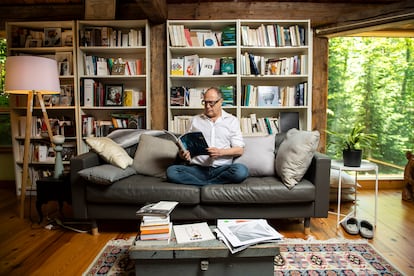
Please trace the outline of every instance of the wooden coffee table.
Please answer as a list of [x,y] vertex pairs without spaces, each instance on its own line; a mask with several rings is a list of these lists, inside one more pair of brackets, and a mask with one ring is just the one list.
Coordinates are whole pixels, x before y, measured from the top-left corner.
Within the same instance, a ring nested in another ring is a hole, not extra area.
[[135,267],[136,275],[155,275],[159,276],[166,275],[171,276],[200,275],[207,276],[212,275],[217,276],[221,275],[225,276],[240,275],[274,275],[274,258],[279,252],[279,248],[277,243],[267,243],[255,245],[248,248],[233,255],[226,246],[221,241],[217,240],[181,244],[177,244],[174,238],[169,243],[166,241],[143,241],[139,240],[130,248],[129,253],[130,259],[135,260]]

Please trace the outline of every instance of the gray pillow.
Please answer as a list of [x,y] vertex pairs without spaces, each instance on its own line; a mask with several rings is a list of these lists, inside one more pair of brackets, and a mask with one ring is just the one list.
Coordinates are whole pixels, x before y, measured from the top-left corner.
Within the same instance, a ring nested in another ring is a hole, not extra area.
[[101,165],[81,170],[77,173],[85,179],[94,183],[99,184],[108,185],[119,180],[135,174],[136,174],[135,169],[129,166],[125,169],[122,169],[116,166],[109,164]]
[[235,159],[234,163],[239,163],[244,164],[248,168],[250,176],[273,176],[275,173],[274,161],[275,157],[274,153],[275,145],[275,135],[269,135],[265,136],[250,136],[244,137],[245,146],[243,155]]
[[166,170],[170,165],[174,164],[177,157],[178,151],[178,147],[173,141],[164,139],[157,137],[151,136],[146,134],[142,134],[134,158],[133,162],[133,166],[137,172],[140,174],[158,177],[165,177]]
[[290,129],[286,135],[286,139],[281,143],[276,157],[275,168],[277,173],[288,188],[291,189],[302,179],[308,168],[311,162],[319,143],[320,135],[319,131],[302,131],[295,129]]

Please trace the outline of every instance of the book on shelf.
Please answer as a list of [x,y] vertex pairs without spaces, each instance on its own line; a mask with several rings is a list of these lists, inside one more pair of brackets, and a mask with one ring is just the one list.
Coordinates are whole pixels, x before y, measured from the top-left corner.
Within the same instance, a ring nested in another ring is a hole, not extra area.
[[230,74],[235,74],[235,59],[231,57],[222,57],[221,60],[220,69],[221,67],[221,74],[225,75]]
[[170,214],[174,209],[178,202],[174,201],[159,201],[158,203],[154,203],[146,205],[142,207],[138,210],[136,211],[136,215],[141,217],[146,216],[153,216],[166,217],[170,215]]
[[171,70],[170,74],[173,76],[183,76],[184,74],[184,59],[182,58],[172,58],[171,61]]
[[187,89],[186,87],[182,86],[175,86],[170,88],[170,105],[173,106],[184,106],[185,104],[185,97]]
[[195,223],[180,225],[175,225],[173,226],[174,234],[178,244],[185,243],[198,242],[212,240],[216,239],[210,228],[206,222],[203,222],[199,223]]
[[216,65],[216,60],[211,58],[200,58],[200,70],[199,75],[202,76],[211,76],[214,74],[214,70]]
[[249,247],[249,246],[264,242],[276,242],[282,240],[283,236],[271,226],[268,223],[265,219],[217,219],[217,227],[215,230],[219,239],[222,240],[233,254]]
[[257,106],[279,106],[279,87],[277,86],[257,86]]
[[199,56],[196,54],[192,55],[184,56],[184,76],[195,76],[199,75]]
[[202,132],[198,131],[193,132],[189,132],[182,134],[177,137],[176,135],[169,131],[165,130],[165,132],[171,135],[180,149],[184,151],[188,150],[190,152],[191,156],[192,157],[200,155],[208,155],[207,147],[208,148],[209,147]]
[[185,90],[185,105],[190,107],[201,108],[203,107],[202,102],[203,98],[203,94],[206,88],[189,88]]

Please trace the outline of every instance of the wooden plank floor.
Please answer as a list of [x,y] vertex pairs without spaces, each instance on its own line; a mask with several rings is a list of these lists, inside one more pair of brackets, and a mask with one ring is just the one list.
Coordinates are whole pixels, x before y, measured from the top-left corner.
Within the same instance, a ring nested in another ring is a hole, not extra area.
[[[108,241],[114,238],[128,238],[134,235],[137,227],[137,222],[100,222],[100,235],[81,234],[60,228],[49,230],[45,229],[46,221],[40,224],[30,221],[29,213],[31,209],[31,218],[38,219],[34,207],[29,208],[29,204],[34,205],[35,198],[28,199],[27,214],[25,220],[19,219],[19,202],[14,194],[14,190],[0,189],[0,275],[81,275]],[[401,191],[393,190],[381,190],[379,198],[378,223],[374,239],[370,241],[383,255],[406,275],[414,275],[414,240],[412,239],[414,231],[414,203],[401,201]],[[327,219],[311,219],[311,236],[303,235],[303,224],[298,220],[279,220],[271,221],[271,224],[287,238],[312,238],[323,240],[335,238],[360,239],[360,236],[351,236],[344,232],[341,227],[336,229],[336,215],[331,213]],[[367,218],[373,221],[374,201],[373,191],[361,190],[358,195],[358,217]],[[43,207],[44,212],[48,212],[50,217],[59,216],[56,211],[57,205],[54,201]],[[66,206],[64,213],[70,216],[70,206]],[[351,209],[350,204],[344,204],[342,210]],[[337,210],[334,203],[331,210]]]

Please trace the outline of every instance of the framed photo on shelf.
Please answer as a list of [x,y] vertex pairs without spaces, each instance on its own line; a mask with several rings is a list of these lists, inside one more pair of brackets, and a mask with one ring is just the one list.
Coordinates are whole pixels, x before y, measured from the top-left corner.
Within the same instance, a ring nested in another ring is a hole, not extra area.
[[105,85],[105,105],[108,106],[122,106],[123,98],[123,93],[124,87],[123,89],[123,84],[107,84],[109,85]]
[[29,48],[42,47],[42,40],[40,39],[27,38],[25,44],[25,48]]
[[44,42],[44,46],[47,47],[59,47],[62,45],[61,36],[61,28],[44,28],[44,38],[45,36]]

